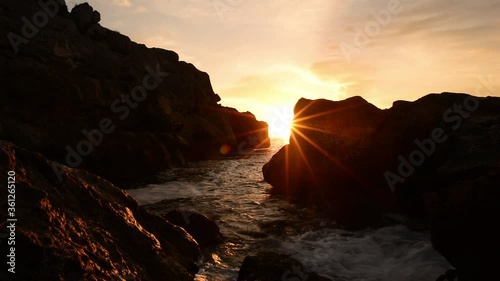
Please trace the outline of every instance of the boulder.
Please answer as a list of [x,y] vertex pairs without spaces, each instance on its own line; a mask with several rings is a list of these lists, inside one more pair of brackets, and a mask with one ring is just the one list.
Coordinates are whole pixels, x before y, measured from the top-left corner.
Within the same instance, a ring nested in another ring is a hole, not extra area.
[[249,256],[245,258],[238,274],[238,281],[265,281],[288,280],[319,281],[327,281],[332,279],[330,279],[320,276],[316,273],[312,272],[306,268],[298,261],[286,255],[269,252],[261,252],[254,256]]
[[[396,102],[391,109],[381,110],[358,97],[337,102],[322,100],[311,101],[303,99],[298,102],[295,108],[295,126],[290,139],[290,144],[281,149],[263,168],[264,179],[273,186],[272,193],[287,197],[294,201],[319,206],[345,226],[360,228],[377,225],[381,213],[403,211],[412,217],[423,218],[425,214],[422,193],[443,189],[451,183],[450,179],[463,175],[467,170],[490,166],[500,155],[498,133],[500,126],[500,98],[478,98],[463,94],[444,93],[428,95],[414,102]],[[480,104],[464,118],[452,110],[460,106],[465,110],[464,103],[469,107]]]
[[94,12],[93,8],[87,3],[81,3],[83,4],[76,5],[71,11],[71,16],[72,18],[75,22],[79,30],[83,32],[84,31],[91,25],[98,22],[94,21],[98,18],[95,18],[96,14]]
[[205,248],[210,245],[221,242],[222,240],[222,235],[219,228],[213,220],[202,214],[190,211],[173,210],[169,212],[163,216],[166,220],[173,224],[181,227],[191,234],[198,243],[200,247]]
[[418,228],[430,225],[433,245],[455,268],[460,280],[490,280],[497,279],[495,267],[500,261],[499,233],[493,223],[500,218],[500,161],[500,97],[476,97],[465,94],[444,93],[428,95],[413,102],[395,102],[392,108],[381,111],[360,98],[351,98],[340,102],[300,100],[295,109],[295,125],[289,144],[280,150],[263,168],[264,179],[273,186],[272,194],[284,196],[295,202],[313,205],[322,210],[347,228],[364,228],[378,225],[380,216],[386,211],[406,213],[412,220],[424,222]]
[[[171,224],[162,218],[139,208],[137,202],[124,192],[105,180],[86,171],[60,166],[64,173],[64,180],[61,184],[51,169],[54,164],[42,156],[18,147],[11,143],[0,140],[0,180],[6,184],[9,171],[16,174],[9,181],[15,181],[15,211],[13,215],[17,220],[15,224],[15,234],[16,274],[8,273],[5,262],[0,273],[0,280],[192,280],[197,270],[196,262],[200,253],[198,245],[189,234],[181,228]],[[9,247],[6,240],[0,244],[1,252],[8,253]],[[8,200],[0,200],[0,207],[4,210],[8,210]],[[10,223],[4,220],[0,224],[2,231],[6,231]]]
[[380,224],[380,213],[396,209],[395,197],[385,185],[376,185],[381,180],[374,181],[373,177],[378,175],[368,163],[380,158],[375,155],[377,151],[369,148],[370,136],[383,124],[384,118],[383,112],[360,97],[355,97],[342,101],[336,102],[324,100],[313,101],[304,99],[299,100],[294,110],[295,114],[294,125],[290,139],[290,144],[279,150],[263,168],[264,179],[273,186],[272,194],[286,197],[293,202],[317,205],[344,226],[354,229]]

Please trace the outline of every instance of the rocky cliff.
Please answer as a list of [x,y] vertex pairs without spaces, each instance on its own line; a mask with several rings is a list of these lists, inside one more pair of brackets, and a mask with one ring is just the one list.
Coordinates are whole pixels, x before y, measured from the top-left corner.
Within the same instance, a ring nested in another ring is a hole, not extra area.
[[[3,254],[0,280],[192,280],[197,268],[196,263],[199,253],[198,244],[182,228],[172,225],[165,220],[138,207],[137,202],[125,193],[104,179],[82,170],[62,166],[64,181],[60,183],[52,168],[53,163],[39,154],[31,153],[8,142],[0,141],[0,180],[4,183],[9,182],[9,193],[4,185],[0,206],[2,213],[1,232],[10,231],[5,236],[2,232],[0,247]],[[6,221],[6,217],[17,221]],[[14,274],[7,270],[13,268]]]
[[433,245],[457,268],[462,280],[489,280],[494,276],[495,264],[500,261],[498,237],[500,233],[492,225],[500,216],[500,98],[491,97],[479,98],[464,94],[443,93],[428,95],[414,102],[397,101],[390,109],[380,110],[358,96],[343,101],[311,100],[301,99],[295,106],[294,128],[288,145],[282,148],[263,168],[264,179],[273,186],[273,194],[285,196],[294,201],[318,206],[344,226],[358,228],[379,225],[382,212],[403,212],[414,218],[419,218],[431,227]]
[[0,139],[8,140],[34,151],[41,152],[49,158],[69,166],[86,169],[115,182],[137,180],[174,165],[181,165],[191,159],[204,159],[239,154],[243,146],[248,151],[256,146],[265,147],[269,145],[266,123],[257,121],[254,117],[219,105],[220,97],[213,91],[208,74],[199,70],[191,64],[181,61],[175,52],[146,46],[133,42],[126,36],[103,27],[99,23],[101,15],[87,4],[78,5],[69,12],[63,0],[43,1],[3,1],[0,5],[0,73]]

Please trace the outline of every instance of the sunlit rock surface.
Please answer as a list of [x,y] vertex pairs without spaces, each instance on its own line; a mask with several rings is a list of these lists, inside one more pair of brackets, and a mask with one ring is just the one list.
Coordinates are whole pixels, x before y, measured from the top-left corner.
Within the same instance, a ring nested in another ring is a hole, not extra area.
[[[15,171],[16,195],[16,262],[15,275],[7,272],[6,263],[2,262],[0,280],[192,280],[197,268],[195,264],[199,254],[198,244],[182,228],[172,225],[165,220],[138,207],[137,202],[125,193],[107,181],[85,171],[64,167],[64,180],[61,184],[52,171],[51,162],[39,154],[35,154],[4,141],[0,141],[0,180],[6,184],[8,171]],[[0,208],[3,220],[0,225],[1,232],[6,231],[7,189],[3,189],[1,193]],[[8,246],[5,238],[0,245],[2,253],[8,253]]]
[[[179,60],[179,55],[172,51],[152,48],[131,41],[129,37],[103,27],[99,24],[101,17],[100,13],[87,4],[78,5],[69,13],[65,4],[59,4],[48,9],[53,12],[46,24],[30,29],[24,18],[32,23],[34,14],[44,10],[37,1],[2,1],[0,5],[0,32],[5,35],[0,37],[0,109],[0,137],[32,150],[41,152],[49,158],[73,167],[86,169],[117,183],[125,183],[131,180],[138,180],[175,165],[182,165],[191,159],[203,159],[237,155],[244,149],[269,146],[267,135],[267,124],[257,121],[254,117],[219,105],[220,97],[213,90],[208,74],[197,69],[194,65]],[[65,3],[55,0],[50,3]]]
[[196,212],[181,210],[177,209],[162,215],[167,221],[173,224],[181,227],[187,231],[197,241],[201,248],[204,248],[210,245],[222,242],[222,235],[219,228],[215,222],[211,219],[204,215]]
[[264,179],[273,186],[272,194],[285,196],[295,202],[310,204],[324,211],[346,227],[361,228],[378,225],[380,214],[386,211],[404,212],[413,218],[419,218],[431,226],[433,244],[456,268],[464,280],[486,280],[494,274],[495,266],[500,260],[499,230],[494,225],[500,218],[500,111],[500,98],[490,97],[478,98],[464,94],[443,93],[429,95],[413,102],[397,101],[390,109],[380,110],[358,96],[340,102],[300,99],[295,108],[295,126],[290,139],[290,144],[281,149],[263,168]]

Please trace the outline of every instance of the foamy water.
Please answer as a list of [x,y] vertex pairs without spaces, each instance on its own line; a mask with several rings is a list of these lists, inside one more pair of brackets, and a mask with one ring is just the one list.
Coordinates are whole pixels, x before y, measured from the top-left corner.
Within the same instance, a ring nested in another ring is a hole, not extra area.
[[410,231],[404,226],[393,226],[374,230],[355,233],[344,232],[332,229],[325,229],[306,233],[292,238],[287,242],[283,243],[282,249],[296,258],[309,268],[333,280],[366,280],[403,281],[434,280],[449,267],[445,260],[435,252],[430,243],[428,234],[415,233]]
[[335,227],[335,222],[316,216],[312,211],[269,196],[270,186],[263,181],[261,168],[283,143],[274,141],[271,150],[257,152],[247,158],[218,161],[205,161],[193,163],[188,167],[165,172],[159,176],[159,182],[128,191],[140,204],[162,203],[155,205],[154,211],[162,213],[175,208],[197,211],[213,218],[221,229],[222,234],[226,237],[224,243],[208,249],[204,252],[200,262],[200,271],[197,276],[198,281],[236,280],[238,271],[245,256],[254,254],[260,251],[271,251],[288,254],[300,261],[308,268],[335,281],[427,281],[436,279],[451,266],[431,247],[429,234],[412,232],[403,226],[394,226],[359,232],[348,232]]

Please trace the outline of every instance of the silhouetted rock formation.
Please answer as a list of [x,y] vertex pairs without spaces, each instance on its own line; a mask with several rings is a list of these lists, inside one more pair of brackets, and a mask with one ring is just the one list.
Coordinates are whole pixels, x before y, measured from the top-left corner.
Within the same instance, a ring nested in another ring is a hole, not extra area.
[[268,148],[270,145],[270,140],[268,137],[268,123],[261,121],[255,122],[256,118],[251,112],[239,113],[236,109],[230,108],[225,108],[225,114],[230,121],[231,126],[235,135],[236,141],[238,145],[236,152],[240,155],[243,154],[247,154],[253,149]]
[[245,258],[238,274],[238,281],[265,281],[288,280],[319,281],[329,281],[330,279],[320,276],[316,273],[310,271],[299,262],[292,258],[286,255],[267,252],[262,252],[254,256],[249,256]]
[[395,208],[395,199],[388,187],[384,185],[376,186],[372,178],[379,175],[367,162],[379,159],[372,154],[379,152],[370,148],[371,135],[380,127],[384,119],[384,112],[359,97],[355,97],[342,101],[336,102],[324,100],[311,101],[304,99],[299,100],[295,108],[295,127],[290,138],[290,144],[284,147],[263,167],[264,179],[273,186],[272,193],[286,196],[295,202],[318,204],[325,209],[342,224],[354,228],[372,225],[377,222],[381,211]]
[[[9,273],[6,268],[7,264],[3,261],[0,280],[192,280],[197,268],[195,264],[200,253],[197,244],[190,235],[181,228],[170,224],[165,220],[138,207],[137,202],[125,193],[107,181],[83,170],[64,168],[64,182],[60,183],[52,170],[52,162],[46,159],[42,155],[29,152],[5,141],[0,141],[0,180],[6,184],[8,171],[15,171],[15,216],[18,220],[15,224],[15,274]],[[3,198],[0,202],[2,214],[8,209],[6,190],[1,192]],[[2,253],[10,253],[10,247],[5,239],[0,245]],[[3,220],[0,226],[5,232],[10,223]]]
[[[129,37],[99,26],[100,14],[86,3],[76,6],[69,14],[63,0],[53,0],[48,8],[40,6],[38,1],[8,1],[0,3],[0,32],[9,35],[0,37],[0,120],[1,126],[0,137],[32,150],[40,152],[49,158],[70,166],[86,169],[115,182],[137,180],[174,165],[183,165],[186,160],[222,157],[230,151],[232,156],[237,154],[243,140],[247,148],[253,146],[245,140],[249,137],[259,139],[258,143],[267,143],[267,125],[244,113],[217,105],[221,98],[213,91],[208,74],[200,71],[193,65],[179,60],[176,52],[148,47],[131,41]],[[47,17],[47,22],[40,22],[41,14]],[[241,124],[233,122],[245,119]],[[242,128],[253,132],[242,132]]]
[[302,99],[297,103],[295,110],[295,128],[288,145],[281,149],[263,168],[264,179],[273,186],[272,193],[287,196],[293,201],[314,204],[327,212],[340,223],[352,228],[361,228],[378,224],[380,215],[383,211],[403,211],[414,218],[427,218],[430,223],[434,247],[444,255],[457,270],[463,280],[487,280],[493,278],[495,266],[500,260],[499,230],[492,226],[500,217],[500,98],[478,98],[463,94],[442,93],[428,95],[414,102],[396,101],[391,109],[379,110],[358,96],[339,102],[320,100],[313,101]]
[[202,214],[190,211],[173,210],[169,212],[163,216],[166,220],[173,224],[181,227],[187,231],[197,241],[201,248],[204,248],[208,246],[222,241],[222,235],[219,228],[215,222],[206,216]]

